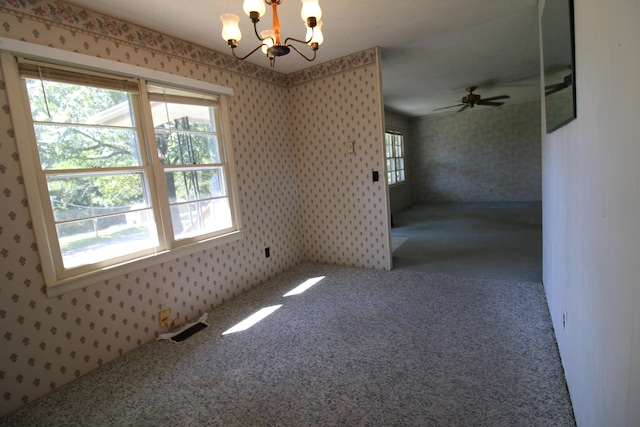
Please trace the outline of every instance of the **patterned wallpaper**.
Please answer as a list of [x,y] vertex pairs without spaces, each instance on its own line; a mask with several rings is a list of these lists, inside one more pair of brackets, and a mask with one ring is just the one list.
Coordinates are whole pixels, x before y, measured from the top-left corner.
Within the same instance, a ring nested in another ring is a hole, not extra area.
[[541,130],[540,101],[506,105],[499,108],[478,107],[461,113],[444,114],[411,119],[409,143],[407,149],[409,172],[411,176],[411,203],[473,202],[534,201],[541,201]]
[[[390,269],[389,244],[389,216],[387,211],[382,132],[383,112],[379,87],[379,71],[377,65],[353,69],[340,75],[326,77],[292,87],[289,99],[297,172],[301,201],[301,228],[304,234],[304,259],[315,262],[381,269]],[[346,145],[349,141],[354,143],[354,152],[348,153]],[[380,181],[373,182],[372,171],[379,171]],[[342,242],[338,247],[334,242]]]
[[[286,76],[182,41],[58,1],[28,0],[0,0],[0,36],[7,37],[146,67],[203,80],[233,88],[236,94],[228,102],[245,238],[51,299],[44,294],[38,255],[14,139],[4,83],[0,75],[0,353],[0,414],[5,414],[127,352],[155,338],[159,330],[156,317],[159,309],[172,308],[172,316],[191,319],[248,289],[306,260],[374,268],[389,268],[388,232],[384,186],[370,181],[371,170],[383,170],[380,128],[381,112],[377,51],[373,49]],[[254,111],[265,111],[271,104],[288,105],[290,116],[277,123],[270,123],[263,115],[250,115]],[[356,153],[347,156],[340,147],[347,140],[356,140]],[[264,247],[271,248],[271,258],[264,258]]]

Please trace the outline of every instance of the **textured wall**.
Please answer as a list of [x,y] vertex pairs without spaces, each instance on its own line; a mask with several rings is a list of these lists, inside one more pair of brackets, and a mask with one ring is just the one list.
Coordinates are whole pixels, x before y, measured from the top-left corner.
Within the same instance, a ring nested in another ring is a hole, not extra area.
[[[155,338],[158,329],[156,315],[160,308],[170,307],[173,315],[191,318],[305,260],[309,245],[304,240],[303,227],[310,224],[309,218],[303,223],[301,219],[309,209],[300,200],[310,203],[320,197],[329,199],[336,181],[327,181],[321,191],[295,173],[315,167],[318,157],[301,156],[299,132],[292,130],[290,120],[272,124],[263,114],[251,115],[255,111],[266,111],[271,104],[285,105],[296,98],[289,94],[289,85],[318,85],[313,73],[332,75],[346,87],[354,77],[368,79],[362,87],[369,111],[379,111],[379,79],[370,70],[377,70],[375,49],[364,55],[372,61],[366,68],[360,65],[361,54],[288,77],[167,36],[57,1],[36,1],[24,2],[0,1],[0,36],[12,38],[178,74],[233,88],[235,93],[228,104],[245,239],[197,253],[51,299],[46,298],[16,147],[4,85],[0,80],[0,300],[0,414],[4,414]],[[323,251],[338,254],[323,259],[330,263],[375,266],[386,265],[384,240],[389,236],[379,213],[385,208],[378,190],[363,181],[345,196],[346,184],[338,186],[340,204],[332,204],[323,218],[340,217],[330,209],[339,209],[357,223],[355,243],[343,249],[348,237],[324,245]],[[363,172],[378,164],[375,112],[356,117],[363,121],[356,130],[370,147],[349,159],[350,167]],[[326,115],[335,109],[345,110],[355,98],[319,101]],[[345,229],[336,221],[322,223],[323,236],[338,236]],[[344,169],[344,165],[325,161],[322,171],[327,176]],[[331,145],[344,138],[331,135],[327,138],[304,142],[309,149],[313,143]],[[332,125],[329,116],[316,124],[320,130]],[[383,240],[377,251],[370,242],[376,239]],[[269,245],[272,257],[265,259],[263,250]],[[312,119],[306,112],[296,119],[307,121]]]
[[477,107],[461,113],[446,114],[410,119],[410,143],[407,148],[411,178],[412,203],[469,202],[529,201],[541,201],[541,160],[540,101],[508,105],[499,108]]
[[577,423],[580,427],[617,426],[640,426],[640,169],[640,86],[637,79],[640,74],[640,10],[638,1],[604,2],[597,0],[575,1],[577,119],[544,137],[543,150],[543,279]]
[[[301,205],[301,228],[304,235],[304,258],[309,261],[390,270],[389,223],[384,174],[383,131],[383,111],[379,86],[379,71],[375,51],[352,56],[350,70],[340,74],[327,76],[324,72],[313,73],[314,79],[293,86],[290,92],[290,110]],[[354,153],[347,153],[346,142],[355,142]],[[372,174],[374,170],[380,172],[380,180],[373,183]]]

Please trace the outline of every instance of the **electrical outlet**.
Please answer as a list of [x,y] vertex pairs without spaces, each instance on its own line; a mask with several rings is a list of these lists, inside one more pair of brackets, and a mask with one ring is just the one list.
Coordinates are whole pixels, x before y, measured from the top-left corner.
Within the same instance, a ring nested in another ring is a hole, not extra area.
[[160,310],[158,314],[159,326],[162,327],[167,327],[170,325],[171,321],[171,308],[166,308],[168,309]]
[[355,141],[350,141],[345,144],[347,153],[351,154],[355,152]]
[[270,257],[270,248],[268,247],[266,248],[265,249],[265,257],[268,258]]

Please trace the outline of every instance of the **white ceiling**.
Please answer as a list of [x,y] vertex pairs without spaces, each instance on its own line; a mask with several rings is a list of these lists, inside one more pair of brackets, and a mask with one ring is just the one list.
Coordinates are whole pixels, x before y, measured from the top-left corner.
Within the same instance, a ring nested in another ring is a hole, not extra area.
[[[537,0],[321,0],[324,41],[317,53],[317,64],[376,46],[381,47],[384,102],[387,109],[409,116],[432,115],[434,109],[459,103],[468,86],[478,86],[476,92],[484,98],[506,94],[512,97],[506,102],[520,102],[540,98]],[[220,14],[233,13],[239,16],[243,36],[237,49],[237,55],[244,55],[258,45],[250,20],[243,12],[241,0],[66,0],[71,3],[124,20],[228,54],[230,49],[222,38]],[[306,30],[300,15],[301,2],[297,0],[283,0],[278,10],[283,36],[304,39]],[[277,60],[275,70],[287,74],[313,65],[293,52]],[[271,10],[267,5],[267,12],[258,25],[258,31],[271,27]],[[248,61],[268,67],[268,60],[257,51]]]

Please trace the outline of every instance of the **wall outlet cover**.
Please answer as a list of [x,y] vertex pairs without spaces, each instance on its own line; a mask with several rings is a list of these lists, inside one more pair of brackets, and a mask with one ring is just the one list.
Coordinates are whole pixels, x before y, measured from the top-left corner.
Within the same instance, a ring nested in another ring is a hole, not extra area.
[[167,327],[170,325],[171,321],[171,308],[166,308],[168,309],[160,310],[158,314],[159,326],[162,327]]
[[355,141],[350,141],[345,144],[346,145],[346,149],[347,153],[351,153],[350,154],[355,152]]

